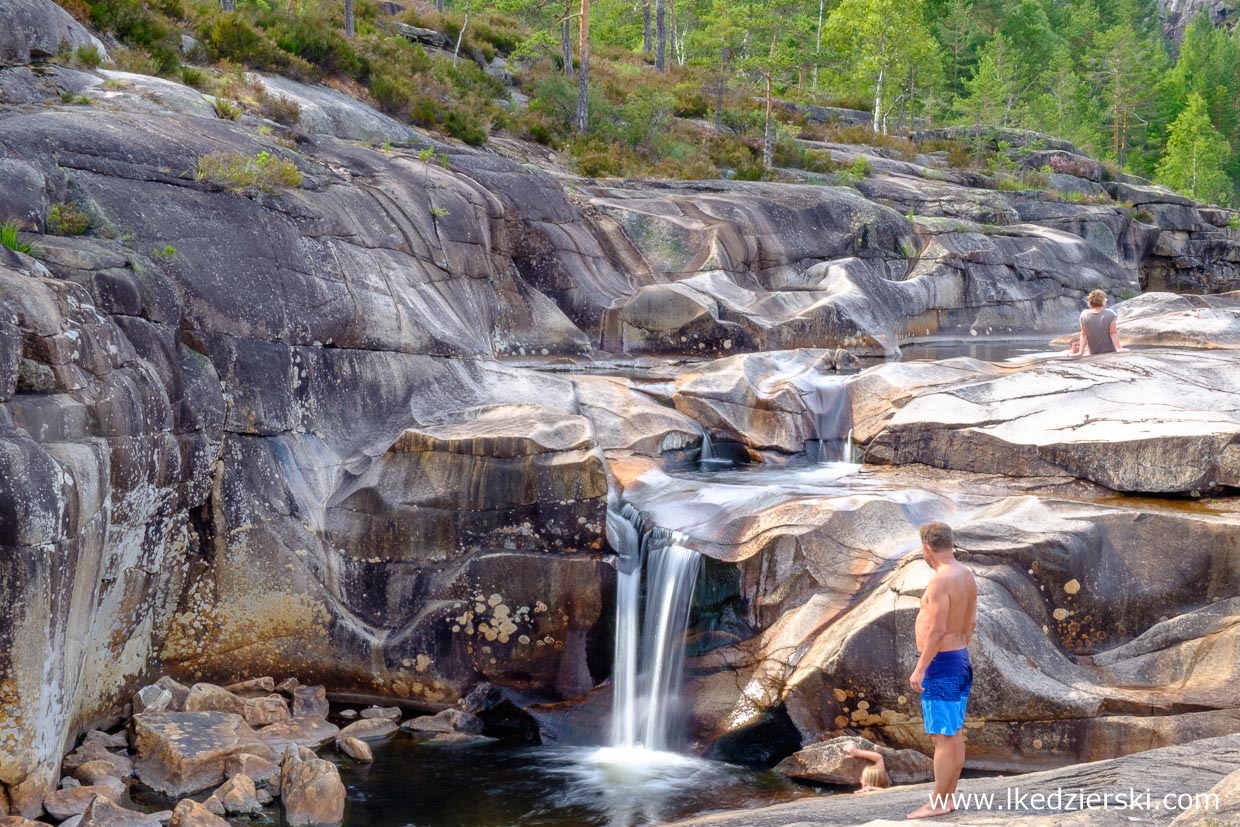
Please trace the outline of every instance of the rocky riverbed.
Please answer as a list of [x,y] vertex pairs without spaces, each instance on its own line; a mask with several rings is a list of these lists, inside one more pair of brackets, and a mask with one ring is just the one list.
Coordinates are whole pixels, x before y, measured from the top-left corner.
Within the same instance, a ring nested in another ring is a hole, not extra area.
[[[0,220],[20,222],[23,250],[0,248],[0,811],[34,819],[69,799],[106,824],[129,766],[154,790],[152,754],[171,754],[171,730],[207,731],[315,790],[337,788],[309,748],[338,738],[321,702],[246,681],[292,675],[327,692],[383,697],[430,713],[457,708],[481,688],[487,727],[549,741],[599,727],[609,700],[616,578],[606,512],[622,499],[643,511],[646,526],[681,530],[708,559],[688,664],[692,736],[698,751],[776,761],[839,735],[863,735],[894,749],[927,749],[901,678],[911,665],[910,618],[925,580],[911,544],[918,521],[948,518],[981,585],[976,705],[968,726],[974,770],[1043,770],[1234,733],[1240,726],[1236,681],[1240,575],[1240,398],[1235,261],[1228,214],[1106,171],[1065,144],[1049,148],[1073,185],[1111,192],[1136,209],[1000,191],[927,157],[899,163],[867,148],[826,147],[871,158],[873,174],[856,188],[745,182],[593,181],[488,152],[440,142],[329,88],[261,78],[305,112],[300,127],[220,118],[201,92],[163,79],[46,64],[51,40],[88,43],[92,36],[49,1],[5,0],[20,5],[24,27],[0,35]],[[1138,352],[1074,360],[1048,353],[1008,362],[953,359],[858,368],[914,339],[1070,335],[1085,291],[1107,289]],[[819,434],[823,386],[844,398],[860,469],[796,471]],[[239,190],[194,174],[202,158],[217,154],[287,160],[301,183],[267,192]],[[217,801],[275,799],[272,782],[241,772]],[[748,467],[707,478],[693,468],[705,441]],[[72,205],[87,222],[81,235],[52,235],[48,218],[55,205]],[[72,754],[108,762],[79,778]],[[338,748],[363,757],[367,738],[349,734]],[[221,763],[195,794],[230,783]],[[159,781],[173,798],[200,781]]]

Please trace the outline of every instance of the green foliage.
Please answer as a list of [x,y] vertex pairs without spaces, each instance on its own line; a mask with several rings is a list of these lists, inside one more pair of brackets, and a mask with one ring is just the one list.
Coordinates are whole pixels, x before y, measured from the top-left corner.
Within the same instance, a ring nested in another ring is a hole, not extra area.
[[74,53],[74,58],[77,63],[88,68],[97,68],[102,62],[102,55],[93,43],[86,43],[78,46]]
[[153,249],[151,253],[153,257],[161,259],[171,259],[175,257],[177,253],[176,249],[172,244],[167,244]]
[[92,99],[85,95],[66,91],[61,94],[60,99],[63,103],[73,105],[90,105],[93,103]]
[[1230,200],[1231,188],[1224,166],[1231,152],[1226,140],[1211,123],[1204,98],[1194,91],[1189,95],[1187,105],[1170,127],[1165,152],[1157,167],[1157,180],[1162,183],[1195,199],[1224,205]]
[[250,157],[236,152],[227,151],[214,153],[199,159],[196,174],[197,180],[216,186],[231,192],[247,194],[261,193],[268,194],[299,186],[302,178],[300,171],[292,161],[282,159],[265,151]]
[[243,113],[243,109],[240,104],[233,100],[218,97],[213,100],[213,107],[217,116],[222,119],[236,121],[240,119]]
[[25,254],[30,254],[33,248],[31,244],[20,241],[18,237],[18,228],[16,224],[12,222],[7,222],[0,226],[0,244],[14,251]]
[[[141,0],[88,0],[91,22],[102,30],[112,32],[129,47],[142,49],[151,58],[153,70],[149,74],[164,74],[173,72],[179,64],[180,36],[174,21],[184,16],[184,9],[176,0],[152,3],[149,7]],[[117,56],[118,65],[122,60]]]
[[49,234],[64,236],[77,236],[86,233],[90,228],[90,219],[71,203],[63,202],[54,204],[50,208],[46,224],[46,229]]

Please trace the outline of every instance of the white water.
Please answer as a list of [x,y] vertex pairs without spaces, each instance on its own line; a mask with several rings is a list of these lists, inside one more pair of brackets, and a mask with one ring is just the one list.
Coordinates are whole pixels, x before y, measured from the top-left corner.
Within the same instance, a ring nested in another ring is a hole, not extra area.
[[795,383],[813,417],[818,462],[852,462],[852,417],[849,393],[845,383],[846,375],[819,373],[802,377]]
[[[698,553],[681,545],[682,535],[658,531],[642,534],[638,512],[627,504],[621,512],[608,511],[608,536],[618,555],[617,623],[611,748],[625,751],[637,748],[663,752],[673,746],[672,730],[679,710],[685,639],[696,579],[702,561]],[[645,601],[641,589],[643,570],[646,576]]]

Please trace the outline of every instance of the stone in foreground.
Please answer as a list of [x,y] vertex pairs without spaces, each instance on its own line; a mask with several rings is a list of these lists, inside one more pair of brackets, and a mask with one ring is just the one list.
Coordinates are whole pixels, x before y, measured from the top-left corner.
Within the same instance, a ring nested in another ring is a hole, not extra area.
[[893,785],[917,783],[933,780],[933,760],[924,754],[910,749],[896,750],[881,746],[859,737],[845,737],[814,744],[785,759],[774,770],[789,777],[837,785],[860,785],[862,772],[870,762],[863,759],[850,757],[844,752],[844,745],[851,742],[862,749],[880,752],[884,759],[884,764]]
[[270,760],[275,760],[275,754],[237,714],[220,712],[188,712],[184,713],[145,713],[134,717],[132,722],[136,755],[135,770],[140,780],[155,790],[171,796],[182,796],[219,785],[225,780],[224,766],[230,757],[246,753]]

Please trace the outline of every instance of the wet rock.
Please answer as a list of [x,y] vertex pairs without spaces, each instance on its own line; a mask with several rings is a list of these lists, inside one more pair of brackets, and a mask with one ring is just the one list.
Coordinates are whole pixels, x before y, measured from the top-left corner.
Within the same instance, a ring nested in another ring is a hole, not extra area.
[[399,723],[403,715],[402,711],[400,707],[378,707],[376,706],[363,709],[360,714],[362,719],[386,719]]
[[119,791],[111,785],[91,785],[53,791],[44,798],[43,807],[54,818],[61,820],[77,815],[85,813],[89,804],[99,796],[114,801],[119,800],[124,791],[123,784]]
[[370,746],[362,739],[355,737],[344,737],[336,739],[337,748],[342,752],[355,760],[362,762],[373,762],[374,758]]
[[244,774],[236,774],[231,777],[213,793],[214,797],[218,798],[228,814],[242,814],[255,812],[261,809],[262,805],[257,799],[257,792],[254,781]]
[[293,706],[292,713],[295,718],[309,717],[314,718],[324,718],[330,713],[330,706],[327,700],[325,688],[321,686],[292,686]]
[[442,733],[455,732],[470,734],[481,734],[484,727],[483,721],[475,715],[455,709],[445,709],[433,716],[421,716],[408,720],[401,725],[401,729],[410,732],[438,732]]
[[390,719],[370,719],[357,721],[340,730],[337,740],[353,737],[366,740],[377,740],[386,738],[398,730],[398,725]]
[[339,717],[349,721],[359,717],[358,711],[354,709],[345,709],[338,713]]
[[191,687],[184,703],[184,711],[189,712],[199,712],[206,711],[244,714],[247,708],[246,700],[216,685],[204,683],[198,683]]
[[168,827],[230,827],[229,823],[219,816],[206,809],[203,805],[190,799],[182,799],[174,809]]
[[93,800],[82,815],[82,819],[79,823],[79,827],[160,827],[161,823],[158,819],[148,815],[124,808],[103,797],[98,797]]
[[875,744],[863,738],[837,738],[810,745],[782,761],[775,767],[775,771],[790,777],[837,785],[860,785],[862,770],[871,763],[863,759],[847,757],[843,746],[850,742],[862,749],[879,752],[884,757],[884,766],[893,784],[912,784],[933,780],[933,762],[931,758],[915,750],[895,750]]
[[653,398],[649,391],[626,378],[601,376],[574,376],[573,383],[577,387],[583,413],[593,424],[597,444],[606,451],[627,451],[657,457],[668,451],[680,450],[697,444],[701,439],[700,428],[692,418],[663,404],[665,400]]
[[272,761],[276,754],[237,714],[218,712],[187,712],[183,713],[145,713],[134,717],[132,721],[136,756],[135,767],[139,779],[151,788],[172,796],[188,794],[217,786],[225,779],[224,767],[229,758],[247,753]]
[[282,784],[282,805],[285,822],[292,827],[303,825],[325,826],[338,824],[343,816],[346,793],[338,771],[334,765],[313,755],[305,756],[291,750],[285,753],[281,768]]
[[302,716],[264,727],[257,732],[258,737],[278,755],[288,746],[295,745],[316,749],[330,742],[339,734],[340,729],[322,718]]
[[[936,388],[918,395],[898,410],[866,450],[866,462],[913,463],[978,472],[996,472],[1020,477],[1066,473],[1124,492],[1185,493],[1240,486],[1240,416],[1235,413],[1233,399],[1240,390],[1240,355],[1226,351],[1192,353],[1154,352],[1107,354],[1079,360],[1040,361],[988,381]],[[1131,417],[1137,405],[1143,416]]]
[[281,695],[270,695],[265,697],[251,698],[246,701],[243,716],[248,724],[255,727],[259,727],[288,720],[291,716],[287,702]]

